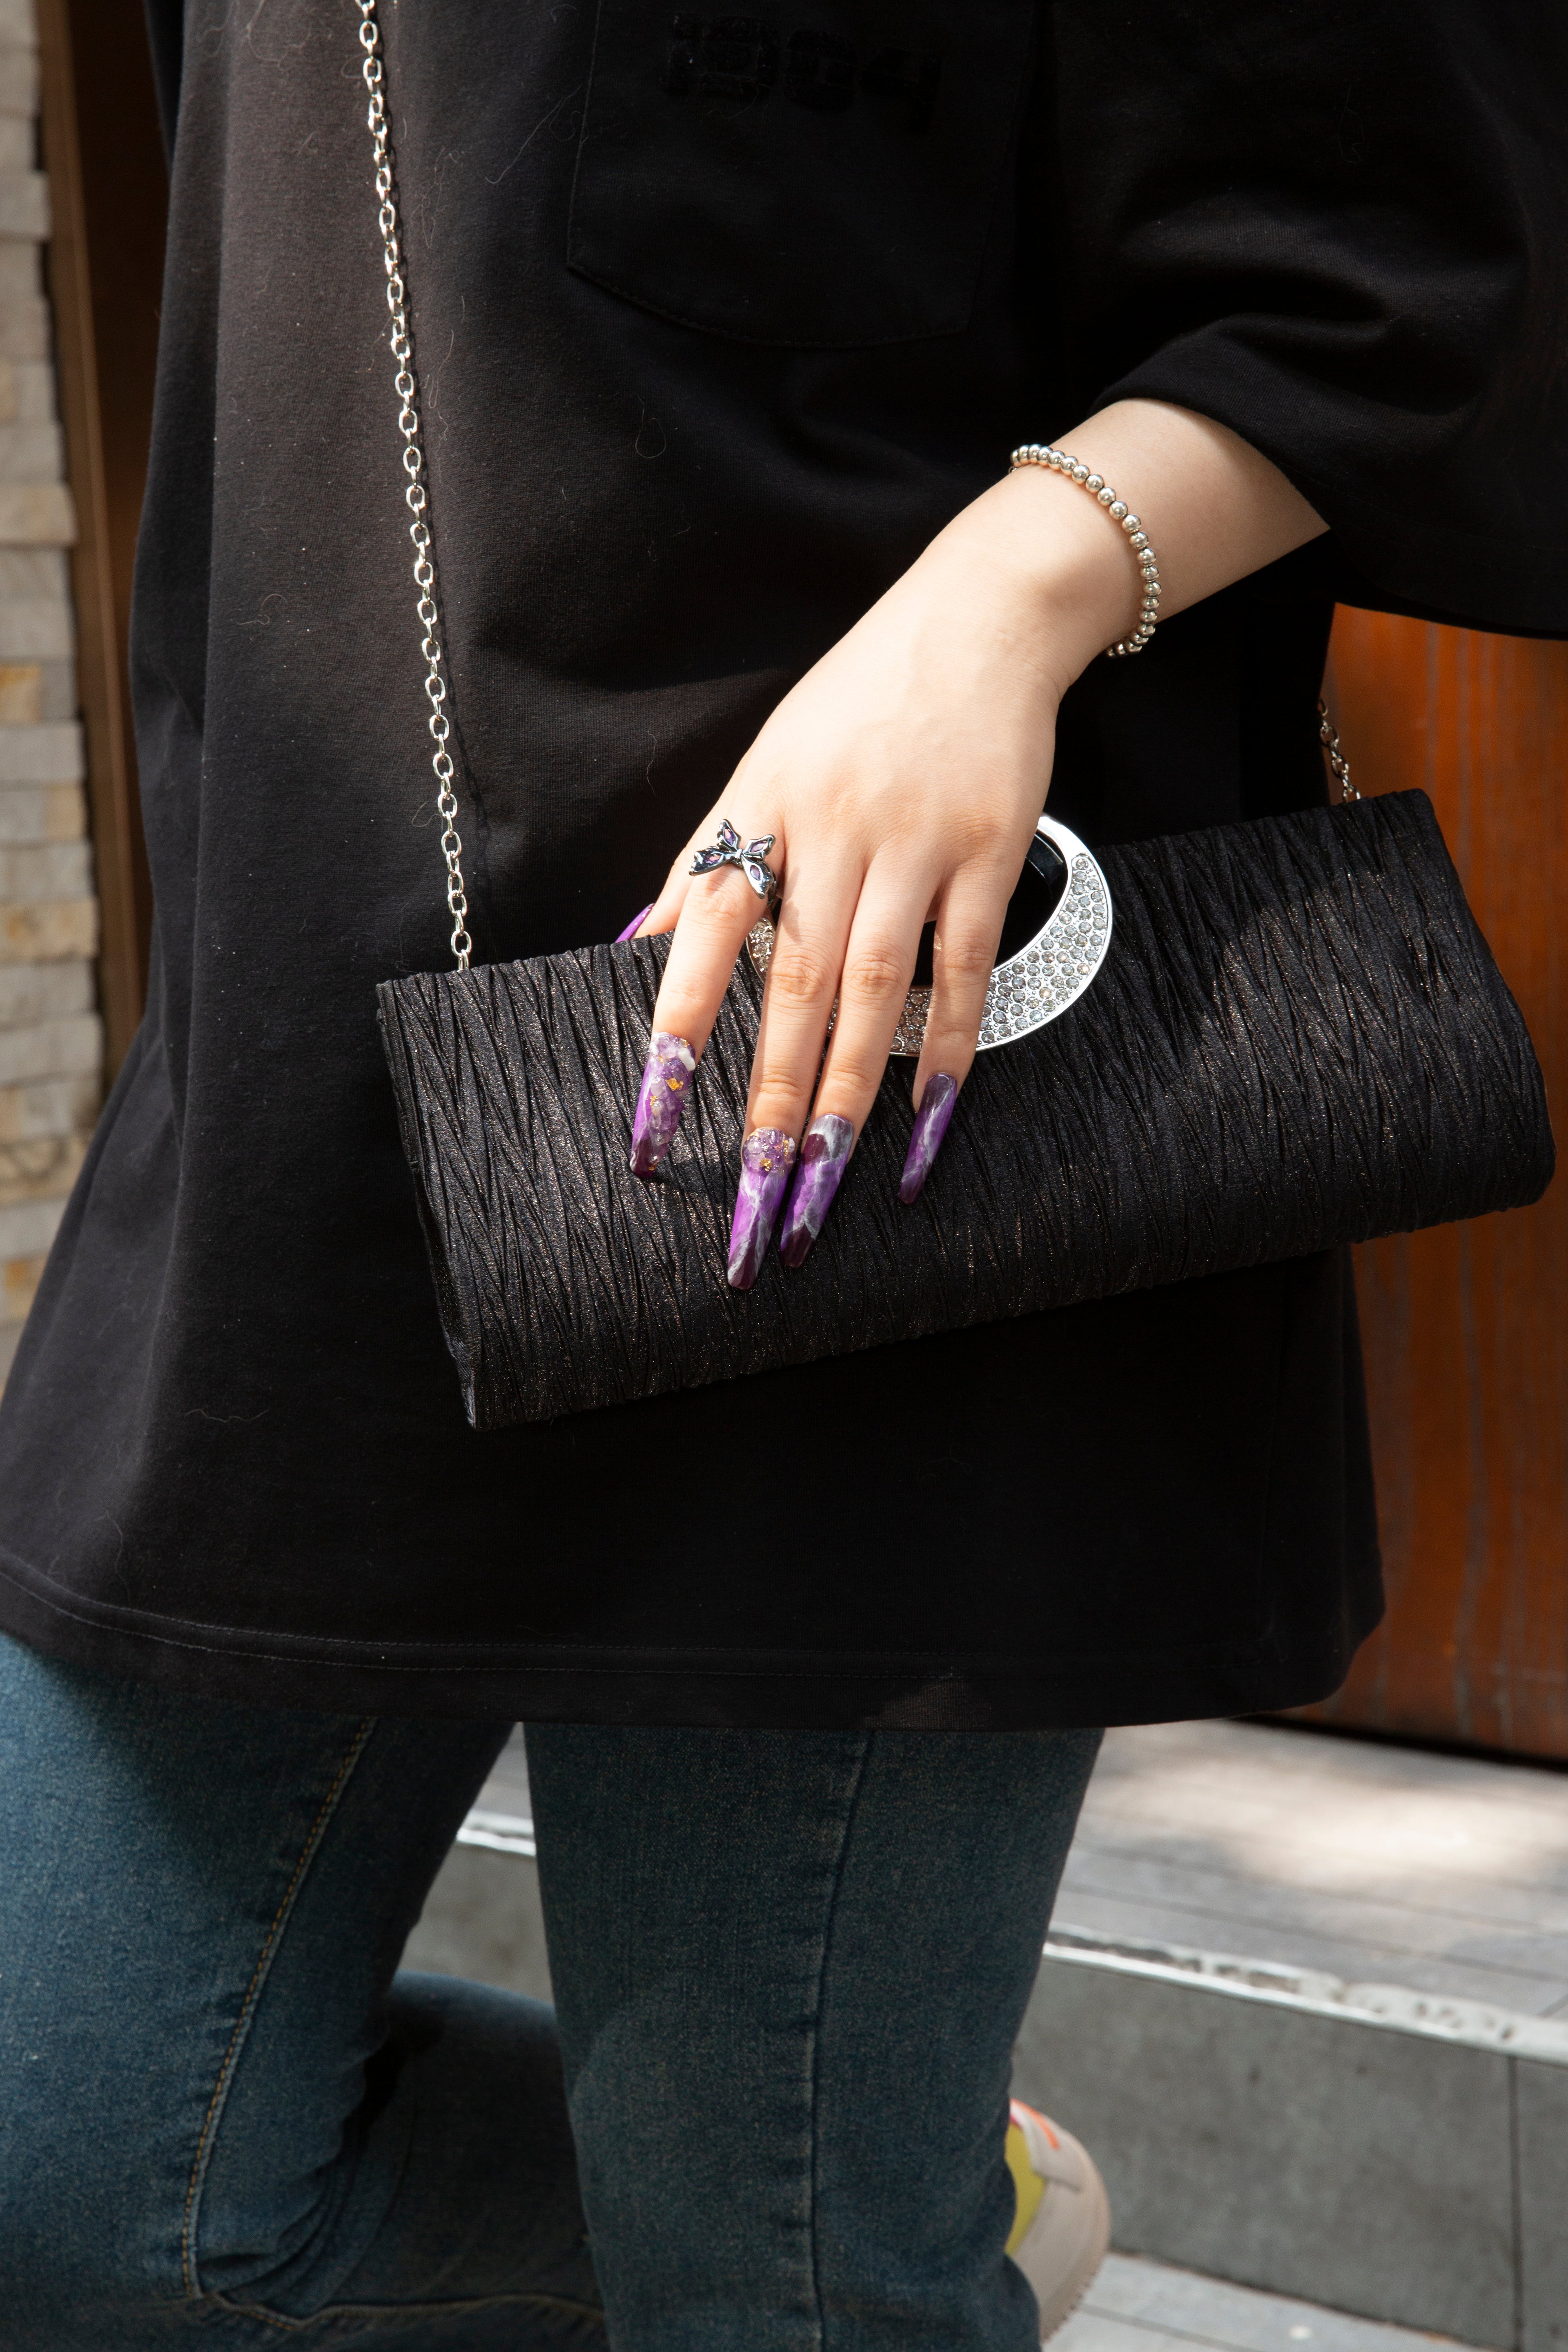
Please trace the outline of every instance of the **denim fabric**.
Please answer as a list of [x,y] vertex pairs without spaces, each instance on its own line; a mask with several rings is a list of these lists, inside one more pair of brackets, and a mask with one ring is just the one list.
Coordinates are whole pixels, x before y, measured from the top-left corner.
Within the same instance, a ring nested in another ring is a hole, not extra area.
[[1031,2352],[1037,2340],[1033,2294],[1003,2252],[1016,2206],[1003,2156],[1011,2058],[1100,1734],[624,1729],[531,1726],[527,1744],[551,1957],[585,2208],[617,2347],[645,2352]]
[[550,2010],[499,1990],[396,1970],[402,1943],[507,1725],[249,1710],[114,1680],[0,1641],[0,2341],[8,2352],[145,2352],[194,2338],[242,2347],[349,2343],[405,2352],[557,2352],[605,2345],[599,2272],[616,2352],[1026,2352],[1035,2338],[1029,2290],[1002,2252],[1013,2203],[1002,2152],[1008,2060],[1098,1735],[763,1732],[552,1727],[529,1735],[548,1921],[566,2066]]

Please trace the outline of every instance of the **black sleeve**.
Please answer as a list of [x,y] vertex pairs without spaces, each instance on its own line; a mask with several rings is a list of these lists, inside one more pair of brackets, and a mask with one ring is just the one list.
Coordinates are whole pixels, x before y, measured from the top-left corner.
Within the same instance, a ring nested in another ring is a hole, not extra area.
[[155,88],[166,161],[172,160],[183,62],[184,0],[145,0],[145,11]]
[[1281,467],[1331,527],[1319,560],[1342,600],[1501,630],[1568,635],[1568,10],[1557,0],[1056,0],[1047,11],[1061,180],[1054,243],[1087,396],[1168,399],[1225,422]]

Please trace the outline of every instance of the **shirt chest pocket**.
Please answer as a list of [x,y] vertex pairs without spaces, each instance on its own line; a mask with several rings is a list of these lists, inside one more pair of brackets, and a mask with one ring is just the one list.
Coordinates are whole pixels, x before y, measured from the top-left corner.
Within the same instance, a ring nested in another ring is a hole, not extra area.
[[757,343],[825,348],[866,345],[961,332],[969,318],[1028,68],[1035,12],[1022,0],[801,1],[801,14],[704,16],[650,0],[601,0],[574,184],[567,256],[571,269],[607,289],[689,326]]

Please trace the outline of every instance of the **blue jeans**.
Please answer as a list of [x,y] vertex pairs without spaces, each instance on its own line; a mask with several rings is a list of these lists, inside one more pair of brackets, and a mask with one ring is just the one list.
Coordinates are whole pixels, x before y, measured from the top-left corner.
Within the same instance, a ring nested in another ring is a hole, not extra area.
[[557,2012],[498,1990],[397,1970],[403,1942],[508,1725],[244,1710],[100,1676],[0,1641],[0,2338],[7,2352],[140,2352],[187,2341],[252,2347],[346,2343],[405,2352],[534,2352],[608,2344],[627,2352],[1031,2352],[1030,2290],[1003,2252],[1014,2200],[1002,2154],[1010,2058],[1098,1738],[1097,1733],[827,1733],[547,1727],[528,1738]]

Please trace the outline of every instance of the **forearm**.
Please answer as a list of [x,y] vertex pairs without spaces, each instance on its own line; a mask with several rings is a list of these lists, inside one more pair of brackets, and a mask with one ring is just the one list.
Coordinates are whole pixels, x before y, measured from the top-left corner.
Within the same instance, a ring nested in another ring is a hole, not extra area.
[[[1150,400],[1114,404],[1062,436],[1058,445],[1100,474],[1136,511],[1158,556],[1162,589],[1161,619],[1166,619],[1319,535],[1326,526],[1276,467],[1227,428],[1184,409]],[[1017,618],[1019,653],[1040,665],[1058,696],[1107,647],[1130,633],[1140,604],[1141,578],[1126,536],[1080,487],[1045,468],[1026,466],[1012,473],[957,516],[921,561],[970,560],[1007,581]]]

